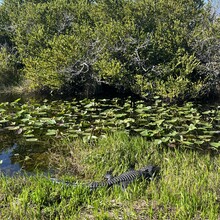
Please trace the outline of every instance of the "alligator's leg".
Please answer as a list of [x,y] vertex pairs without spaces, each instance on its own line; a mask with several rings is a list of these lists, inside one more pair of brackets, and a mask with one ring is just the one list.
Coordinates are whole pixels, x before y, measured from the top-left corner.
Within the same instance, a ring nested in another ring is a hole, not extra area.
[[105,180],[108,181],[109,181],[113,178],[114,178],[112,174],[113,171],[111,170],[109,171],[108,171],[104,177]]
[[126,182],[122,182],[121,185],[122,189],[125,190],[129,184],[127,180]]

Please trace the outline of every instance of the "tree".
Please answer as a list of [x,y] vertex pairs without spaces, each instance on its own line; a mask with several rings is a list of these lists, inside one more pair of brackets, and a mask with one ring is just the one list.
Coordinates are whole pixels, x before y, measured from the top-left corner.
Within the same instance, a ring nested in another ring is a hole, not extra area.
[[[136,1],[130,0],[98,0],[94,1],[82,0],[71,1],[67,0],[58,0],[42,1],[38,0],[14,1],[5,0],[4,6],[7,11],[8,20],[12,31],[8,34],[15,47],[20,59],[24,66],[25,79],[30,82],[30,88],[37,89],[48,88],[52,90],[68,88],[73,89],[95,88],[102,83],[113,85],[114,87],[127,89],[142,96],[159,95],[165,98],[174,99],[194,98],[209,93],[208,89],[212,83],[212,79],[218,67],[216,63],[214,69],[210,72],[210,67],[217,60],[219,56],[215,39],[219,39],[217,30],[219,23],[206,6],[202,0],[154,0],[140,0]],[[206,51],[212,51],[211,53],[204,55]],[[206,47],[201,47],[201,40]],[[210,44],[215,46],[209,48]]]

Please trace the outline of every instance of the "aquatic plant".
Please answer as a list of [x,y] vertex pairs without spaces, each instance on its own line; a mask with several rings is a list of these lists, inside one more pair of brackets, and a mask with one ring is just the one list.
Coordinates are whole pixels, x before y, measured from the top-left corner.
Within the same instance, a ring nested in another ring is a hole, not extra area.
[[89,99],[66,101],[51,101],[45,100],[41,103],[28,103],[22,104],[19,99],[11,103],[5,102],[0,104],[0,119],[1,133],[10,133],[26,139],[26,141],[32,142],[46,140],[49,138],[58,138],[65,137],[74,138],[79,137],[87,141],[95,140],[101,135],[118,130],[125,130],[132,135],[140,135],[151,141],[157,145],[176,147],[180,146],[190,148],[207,148],[218,149],[220,145],[218,134],[219,134],[219,126],[220,116],[219,107],[212,107],[204,109],[199,105],[188,103],[181,106],[174,105],[170,106],[158,100],[150,104],[143,101],[137,101],[132,104],[130,99],[124,100],[116,98],[114,99],[100,99],[102,100]]

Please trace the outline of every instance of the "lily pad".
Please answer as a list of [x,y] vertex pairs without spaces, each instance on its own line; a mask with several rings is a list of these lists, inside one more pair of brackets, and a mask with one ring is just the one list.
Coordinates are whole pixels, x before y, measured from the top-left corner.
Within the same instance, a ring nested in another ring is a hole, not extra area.
[[36,138],[27,138],[26,141],[29,142],[35,142],[39,140]]
[[6,129],[12,131],[14,131],[19,129],[19,126],[9,126],[4,129]]
[[145,130],[140,133],[142,136],[150,136],[150,134],[148,130]]
[[53,129],[48,129],[46,134],[45,135],[49,136],[53,136],[57,134],[57,130]]
[[220,142],[211,142],[210,145],[215,148],[219,148],[220,146]]

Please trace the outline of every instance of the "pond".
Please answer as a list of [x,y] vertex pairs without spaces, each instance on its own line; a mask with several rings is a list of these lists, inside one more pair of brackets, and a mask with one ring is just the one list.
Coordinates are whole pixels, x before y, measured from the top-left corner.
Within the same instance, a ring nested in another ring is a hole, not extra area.
[[147,103],[140,100],[134,102],[129,98],[97,99],[73,99],[68,101],[56,100],[49,101],[46,99],[39,101],[35,99],[28,99],[24,101],[19,98],[12,101],[1,101],[0,106],[0,171],[8,175],[12,175],[18,172],[24,172],[33,173],[37,169],[47,173],[48,161],[47,152],[54,140],[68,137],[69,139],[81,138],[85,141],[96,140],[98,137],[103,136],[107,133],[119,130],[125,130],[131,135],[140,135],[152,142],[157,146],[176,147],[180,146],[186,148],[207,149],[220,150],[219,136],[220,132],[220,106],[205,107],[201,105],[191,103],[187,103],[181,106],[164,104],[158,98],[152,103]]

